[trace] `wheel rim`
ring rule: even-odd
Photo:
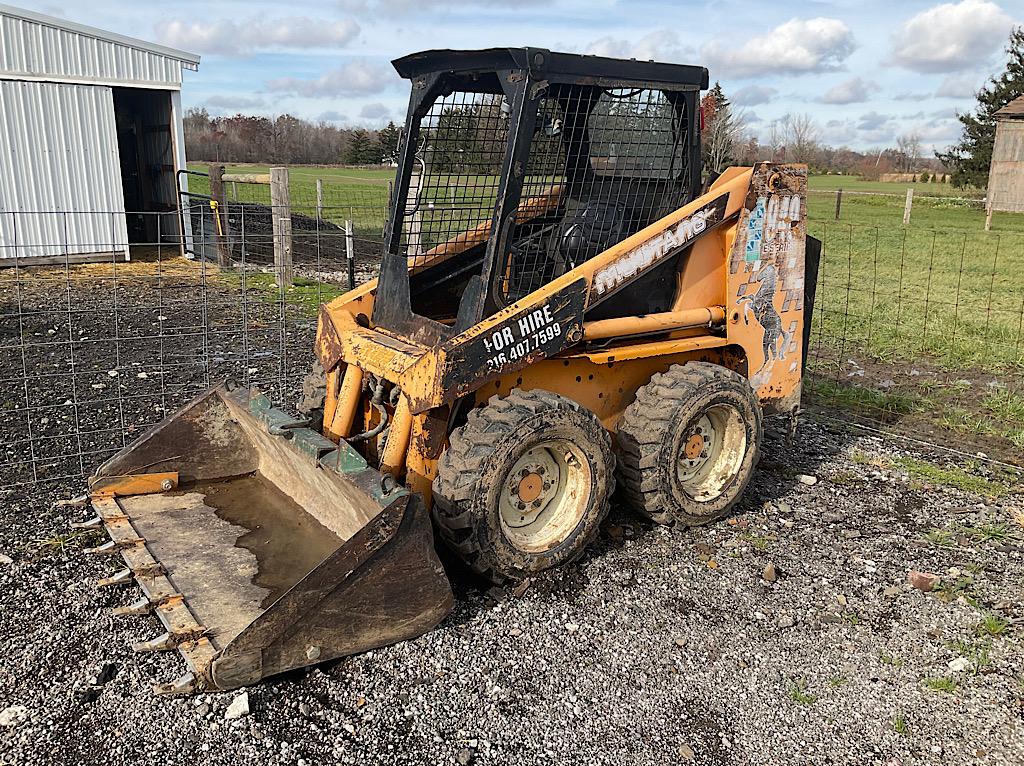
[[[746,428],[741,414],[735,407],[724,404],[710,406],[688,429],[681,439],[677,469],[677,479],[681,488],[689,497],[699,502],[708,502],[720,496],[739,472],[746,452],[747,442]]]
[[[502,483],[498,504],[502,531],[510,542],[523,551],[535,553],[551,550],[566,540],[578,526],[585,514],[591,490],[591,469],[582,452],[574,445],[563,440],[547,440],[530,447],[521,455],[506,475]]]

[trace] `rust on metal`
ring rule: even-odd
[[[96,478],[90,485],[90,491],[95,496],[116,496],[120,497],[170,491],[176,488],[179,482],[178,472],[174,471],[103,477]]]

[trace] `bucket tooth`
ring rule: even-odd
[[[198,690],[199,686],[197,679],[194,673],[189,672],[170,682],[159,684],[154,684],[152,688],[154,693],[161,696],[169,696],[189,694]]]
[[[92,555],[105,555],[116,554],[119,549],[118,545],[115,541],[111,540],[99,546],[84,549],[84,553]]]
[[[97,587],[107,587],[129,583],[132,579],[132,573],[130,569],[123,569],[108,577],[99,579],[97,582]]]
[[[143,616],[152,613],[154,605],[149,599],[144,597],[128,605],[114,608],[111,612],[116,616]]]
[[[94,555],[106,555],[115,554],[125,548],[145,543],[140,539],[128,539],[124,540],[111,540],[99,546],[85,549],[83,553]]]
[[[133,650],[138,653],[144,653],[171,650],[177,648],[178,640],[170,632],[166,632],[153,639],[137,643],[133,645]]]
[[[71,529],[80,530],[90,530],[102,528],[102,519],[98,516],[97,516],[83,522],[73,522],[69,525]]]

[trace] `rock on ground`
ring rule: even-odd
[[[97,590],[92,583],[116,565],[108,559],[81,555],[95,537],[62,537],[86,509],[52,504],[81,493],[80,483],[56,484],[7,492],[1,499],[0,548],[14,560],[0,568],[0,642],[5,648],[0,701],[26,709],[15,725],[0,730],[0,760],[27,766],[52,763],[261,765],[280,764],[455,764],[470,756],[473,764],[758,764],[973,764],[1019,766],[1024,751],[1022,653],[1024,547],[1010,510],[1021,506],[1019,479],[997,475],[984,465],[966,467],[1017,488],[995,500],[909,475],[891,462],[903,454],[955,468],[945,455],[809,421],[792,449],[772,439],[734,518],[742,521],[686,530],[656,527],[615,506],[604,532],[578,564],[492,599],[485,585],[453,569],[456,609],[438,628],[418,639],[270,680],[248,690],[249,715],[226,715],[238,692],[169,699],[153,697],[149,685],[181,675],[185,664],[175,652],[137,655],[129,647],[160,632],[155,618],[114,618],[109,609],[139,597],[131,588]],[[906,584],[910,570],[941,574],[941,582],[928,594]],[[105,662],[119,668],[102,686],[91,685]],[[797,473],[818,478],[813,486],[797,481]],[[763,578],[768,564],[785,576]]]

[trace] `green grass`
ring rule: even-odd
[[[879,661],[883,664],[895,667],[901,667],[904,663],[902,659],[884,652],[880,652],[879,657]]]
[[[931,463],[907,457],[898,457],[892,461],[892,464],[906,471],[910,476],[932,484],[938,484],[953,487],[969,493],[990,497],[999,497],[1007,493],[1011,487],[1000,481],[986,479],[960,467],[940,467]]]
[[[916,196],[910,226],[901,224],[906,184],[873,182],[846,176],[814,176],[809,179],[808,232],[825,242],[814,325],[814,337],[844,353],[861,353],[871,358],[902,360],[926,358],[948,368],[1024,369],[1024,342],[1020,337],[1021,304],[1018,274],[1024,271],[1024,215],[996,214],[991,232],[984,232],[984,213],[977,201],[961,202],[938,199],[934,195],[964,197],[964,193],[942,184],[913,184]],[[379,236],[394,170],[298,166],[290,169],[292,205],[297,212],[316,215],[316,178],[324,180],[324,218],[340,225],[345,219],[353,220],[358,233]],[[479,176],[456,188],[443,185],[424,192],[421,226],[426,247],[431,245],[448,229],[452,206],[476,211],[463,222],[467,228],[478,223],[480,200],[495,193],[497,177]],[[228,183],[228,194],[244,201],[270,203],[268,186]],[[893,196],[845,195],[840,222],[834,219],[834,189],[841,187],[848,192],[868,192]],[[880,407],[899,410],[911,404],[890,393]],[[228,172],[266,173],[267,165],[229,166]],[[190,188],[197,193],[209,193],[206,178],[190,176]],[[1024,447],[1023,423],[1007,437]],[[204,171],[207,166],[196,163],[190,167]]]
[[[980,636],[999,637],[1005,635],[1009,629],[1009,622],[998,615],[988,612],[986,612],[974,631]]]
[[[847,409],[861,410],[873,413],[881,419],[885,420],[917,411],[923,408],[923,399],[903,392],[885,392],[851,384],[844,384],[810,375],[805,382],[805,388],[811,395],[832,405]]]
[[[1007,524],[999,523],[989,523],[976,526],[966,526],[962,527],[962,531],[974,540],[978,542],[1001,542],[1009,539],[1014,535],[1011,529]]]
[[[898,714],[892,720],[893,730],[899,734],[904,734],[908,732],[909,728],[905,719],[902,715]]]
[[[961,576],[953,580],[941,579],[934,589],[937,596],[946,601],[952,601],[962,596],[969,604],[977,605],[977,597],[973,578],[969,576]]]
[[[838,688],[845,685],[849,682],[848,678],[841,676],[836,676],[828,679],[828,683],[830,687],[834,688]]]
[[[345,293],[346,289],[334,283],[322,282],[299,277],[294,279],[293,285],[284,291],[285,305],[297,307],[303,314],[313,317],[317,315],[321,303],[327,302]],[[269,273],[257,273],[249,272],[244,275],[244,287],[249,300],[256,300],[266,303],[278,303],[282,298],[281,291],[276,282],[276,275]],[[242,272],[222,271],[219,278],[232,288],[242,290]]]
[[[958,683],[952,678],[944,676],[932,677],[924,679],[924,685],[931,690],[950,694],[955,693],[958,687]]]
[[[987,637],[976,641],[955,640],[947,643],[947,648],[963,657],[971,662],[974,674],[978,674],[991,665],[991,655],[992,639]]]
[[[944,547],[950,546],[955,542],[952,534],[949,530],[938,528],[932,528],[925,533],[923,537],[927,542]]]
[[[36,553],[41,553],[55,555],[63,555],[70,551],[75,551],[81,548],[96,534],[93,530],[84,532],[75,532],[57,535],[45,538],[36,539],[32,547]]]
[[[817,701],[817,697],[811,694],[807,691],[805,682],[798,679],[790,690],[789,697],[795,702],[802,705],[809,705],[813,704]]]

